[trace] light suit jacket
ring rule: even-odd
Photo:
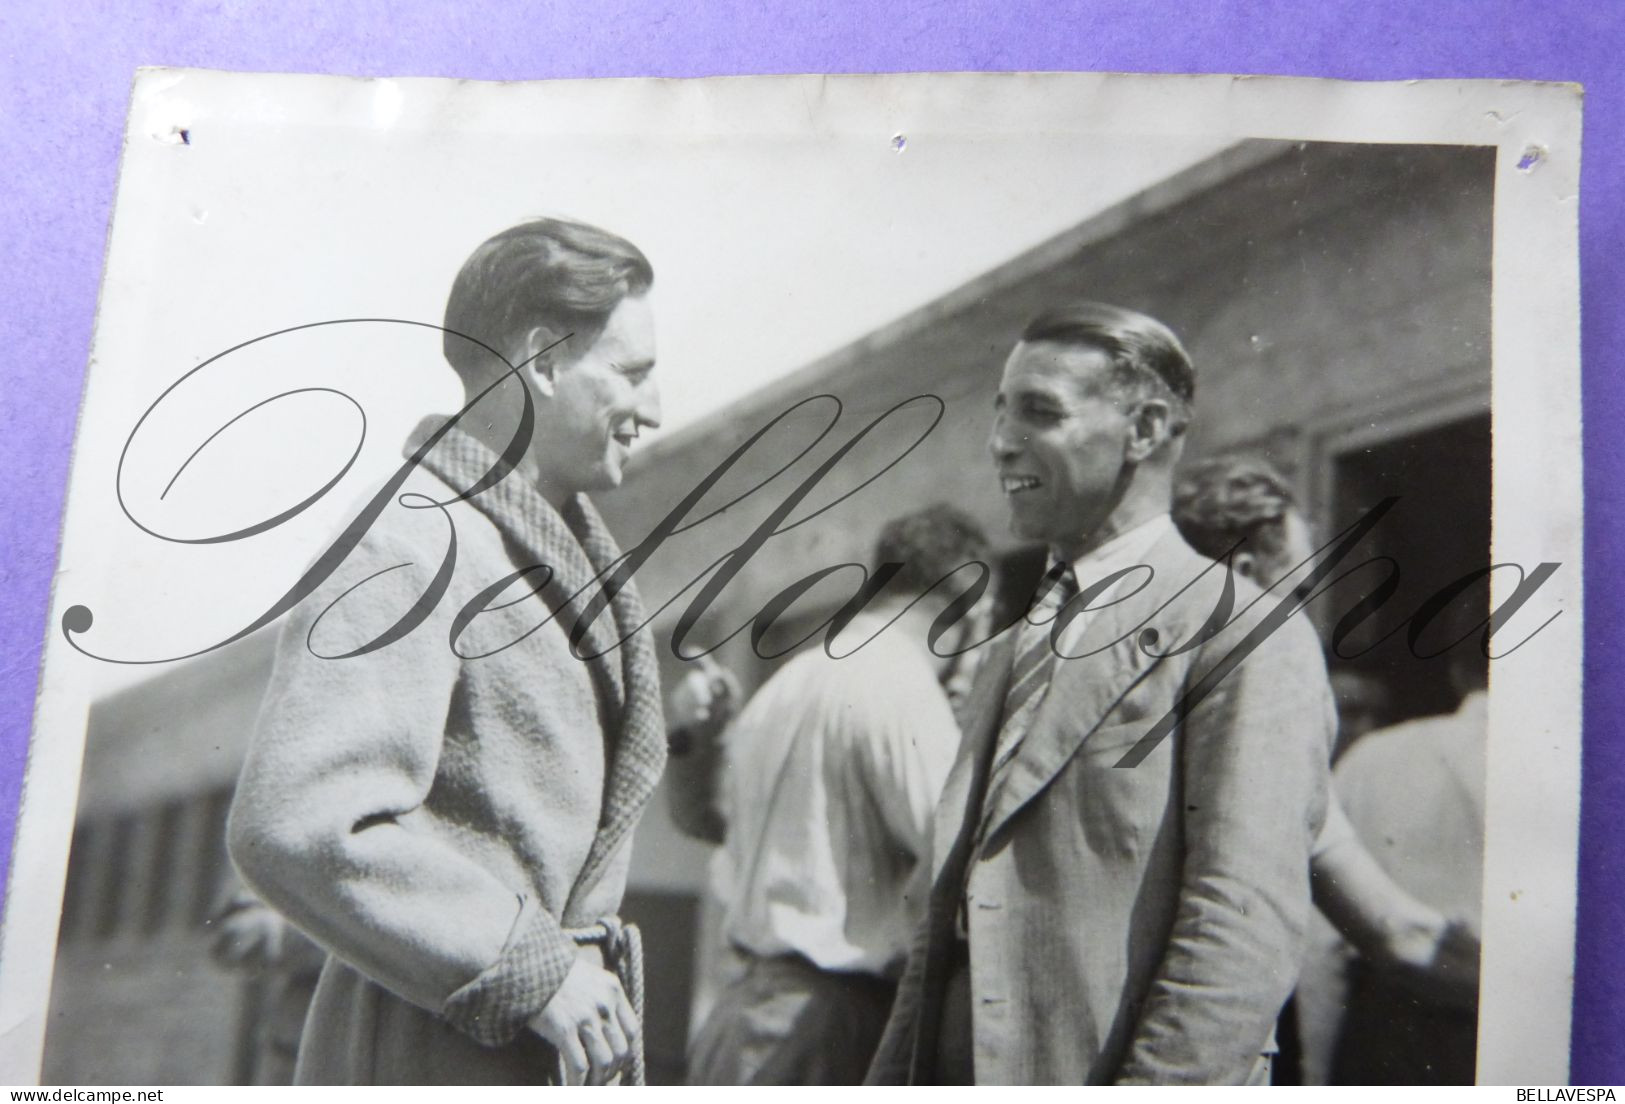
[[[1047,695],[1000,785],[988,794],[990,760],[1002,715],[1015,632],[1007,632],[983,666],[969,705],[967,732],[936,817],[936,873],[926,920],[917,932],[888,1029],[869,1075],[874,1083],[930,1082],[960,902],[966,900],[975,1073],[978,1083],[1244,1083],[1257,1077],[1279,1010],[1295,983],[1310,901],[1309,853],[1324,814],[1334,713],[1318,641],[1302,613],[1268,625],[1281,599],[1237,580],[1230,624],[1193,646],[1221,604],[1227,574],[1170,533],[1145,558],[1155,574],[1148,586],[1090,618],[1070,653],[1099,652],[1058,663]],[[1208,694],[1133,768],[1116,765],[1187,692],[1217,678]]]

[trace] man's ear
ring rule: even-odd
[[[1245,579],[1257,582],[1257,564],[1255,552],[1247,550],[1238,550],[1231,558],[1231,568],[1235,574]]]
[[[1129,432],[1125,457],[1132,463],[1144,461],[1170,439],[1172,412],[1168,403],[1161,399],[1152,398],[1139,401],[1130,412]]]
[[[519,356],[517,363],[518,369],[532,380],[538,393],[546,397],[553,397],[555,382],[555,369],[559,340],[550,328],[538,325],[528,331],[518,350]]]

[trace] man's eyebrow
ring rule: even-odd
[[[995,409],[1000,409],[1010,403],[1017,402],[1026,404],[1061,405],[1061,400],[1056,396],[1042,389],[1024,386],[1018,386],[1008,397],[1002,389],[996,396],[994,402]]]
[[[653,370],[657,362],[652,358],[645,358],[637,361],[614,362],[617,369],[624,373],[630,374],[645,373]]]

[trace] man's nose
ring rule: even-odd
[[[642,389],[634,415],[640,428],[657,428],[661,425],[662,411],[658,385],[649,380]]]
[[[989,451],[994,459],[1001,460],[1013,458],[1019,450],[1019,445],[1014,437],[1009,433],[1003,416],[995,416],[988,444]]]

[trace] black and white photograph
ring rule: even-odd
[[[75,455],[0,959],[4,1079],[69,1084],[1309,1085],[1563,1083],[1568,1074],[1580,745],[1581,525],[1577,248],[1579,93],[1571,86],[1466,81],[1360,85],[1284,78],[984,74],[491,84],[145,70],[136,81]]]

